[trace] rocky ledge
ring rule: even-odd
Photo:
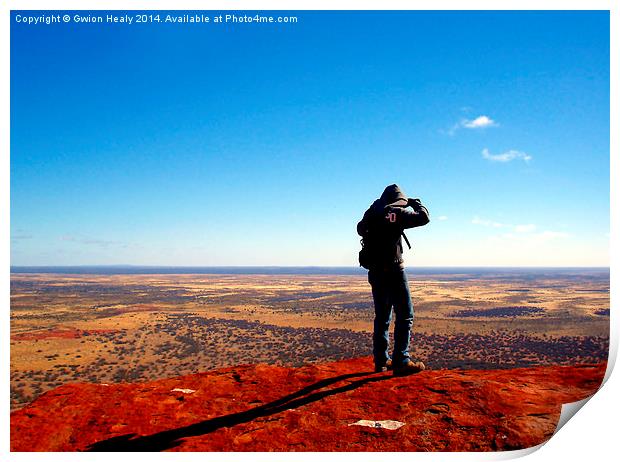
[[[11,414],[11,450],[16,451],[412,451],[487,451],[520,449],[540,444],[552,436],[558,421],[562,404],[583,399],[594,393],[601,384],[607,364],[539,367],[502,370],[429,370],[407,377],[394,377],[389,373],[372,373],[372,360],[367,357],[294,368],[265,365],[245,365],[150,382],[110,384],[75,383],[63,385],[42,395],[29,405]]]

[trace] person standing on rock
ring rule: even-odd
[[[420,361],[412,361],[409,354],[410,334],[414,315],[407,277],[404,269],[402,237],[409,243],[404,233],[405,229],[426,225],[430,221],[428,212],[419,199],[407,198],[398,185],[393,184],[386,187],[380,198],[374,201],[357,225],[357,232],[362,238],[362,249],[359,255],[360,265],[368,270],[368,280],[371,286],[375,312],[373,336],[373,354],[376,373],[391,369],[394,375],[408,375],[425,369],[425,365]],[[395,316],[393,356],[389,357],[389,328],[393,308]]]

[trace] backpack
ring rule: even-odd
[[[371,247],[364,241],[363,237],[360,241],[362,248],[359,252],[358,257],[359,265],[365,269],[369,269],[375,259]],[[411,249],[410,243],[407,237],[403,231],[401,235],[404,239],[409,249]]]

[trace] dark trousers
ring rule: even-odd
[[[413,305],[411,300],[407,276],[404,270],[397,266],[386,270],[380,269],[369,269],[368,279],[372,289],[375,311],[373,338],[373,353],[375,364],[384,364],[389,357],[389,329],[393,308],[395,316],[394,337],[394,345],[392,359],[394,366],[405,364],[409,359],[409,349],[410,333],[414,318]]]

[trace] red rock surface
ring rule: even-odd
[[[64,385],[44,394],[31,404],[11,414],[11,447],[13,451],[83,451],[87,450],[122,451],[428,451],[487,451],[526,448],[547,440],[555,430],[562,404],[583,399],[596,391],[602,380],[607,365],[559,366],[504,370],[437,370],[396,378],[389,373],[371,373],[372,363],[370,357],[294,368],[263,365],[247,365],[145,383],[99,384],[77,383]],[[406,425],[396,430],[349,425],[361,419],[401,421]],[[174,388],[196,390],[185,394]]]
[[[76,339],[84,336],[115,332],[115,330],[109,329],[97,329],[85,330],[68,327],[66,328],[58,328],[35,331],[21,333],[12,335],[11,340],[21,341],[28,340],[42,340],[52,338],[65,338]]]

